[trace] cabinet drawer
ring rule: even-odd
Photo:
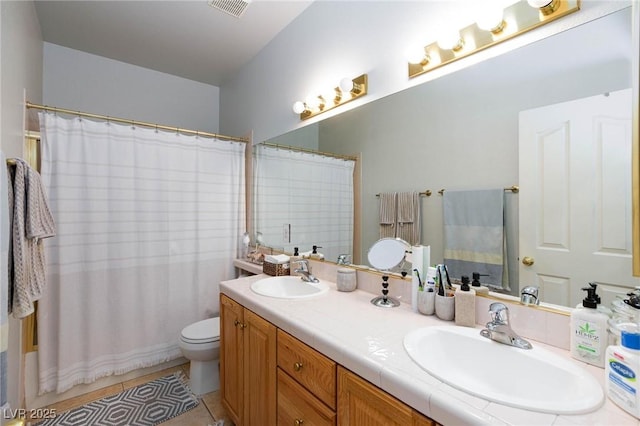
[[[293,379],[281,369],[277,368],[277,425],[282,426],[293,426],[297,425],[312,426],[335,426],[336,422],[336,414]]]
[[[336,406],[336,363],[330,359],[278,328],[277,337],[277,362],[278,366],[296,380],[329,407],[335,410]]]

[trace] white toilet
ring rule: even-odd
[[[179,345],[185,358],[190,359],[190,386],[193,394],[200,395],[220,389],[219,386],[220,321],[218,317],[214,317],[194,323],[185,327],[181,333]]]

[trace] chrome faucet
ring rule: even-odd
[[[319,281],[315,276],[311,274],[308,261],[309,260],[304,259],[295,261],[293,261],[301,266],[299,268],[294,270],[294,273],[300,274],[301,279],[306,282],[318,283]]]
[[[486,328],[480,331],[481,336],[488,338],[497,342],[517,347],[523,349],[532,349],[532,345],[527,341],[516,334],[511,328],[509,324],[509,312],[507,306],[502,303],[497,302],[490,304],[489,311],[492,320],[486,324]]]
[[[349,265],[350,263],[350,257],[352,257],[348,254],[339,254],[337,260],[337,264],[340,265]]]
[[[521,292],[521,302],[525,305],[539,305],[540,301],[538,296],[539,292],[539,288],[535,286],[528,286],[523,288]]]

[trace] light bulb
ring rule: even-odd
[[[558,0],[527,0],[529,5],[534,8],[538,8],[541,13],[546,16],[554,13],[557,9],[559,4]]]
[[[428,62],[428,56],[426,55],[424,47],[418,46],[412,46],[407,52],[406,57],[408,62],[412,64],[421,64],[424,62]]]
[[[322,96],[325,100],[326,102],[329,106],[333,106],[340,98],[340,93],[336,88],[332,88],[325,91]]]
[[[310,96],[305,100],[305,104],[309,110],[315,110],[319,109],[320,104],[320,100],[318,96]]]
[[[341,79],[341,80],[339,84],[340,90],[344,93],[349,93],[353,90],[354,86],[352,79],[346,78]]]
[[[304,103],[301,101],[296,101],[293,105],[293,112],[297,114],[300,114],[304,112],[306,108]]]
[[[464,46],[464,42],[460,35],[458,31],[449,31],[445,33],[438,39],[437,43],[440,48],[444,50],[452,50],[456,51],[460,50]]]
[[[481,29],[485,30],[490,31],[495,34],[499,33],[504,28],[505,24],[503,17],[503,9],[498,6],[486,6],[479,11],[479,15],[476,21],[477,26]]]
[[[550,4],[554,0],[527,0],[528,3],[531,7],[536,8],[541,8],[546,6]]]

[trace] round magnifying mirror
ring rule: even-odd
[[[368,261],[371,266],[379,270],[389,270],[399,265],[405,257],[406,251],[410,249],[409,244],[404,240],[397,238],[382,238],[372,245],[368,252]]]

